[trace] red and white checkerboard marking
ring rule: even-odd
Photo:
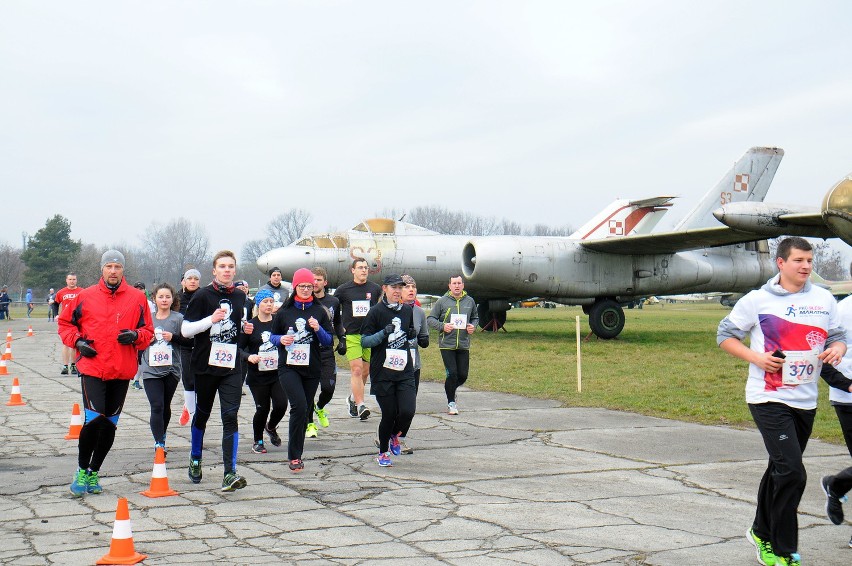
[[[624,235],[624,228],[623,221],[614,220],[610,220],[608,224],[609,224],[609,235],[617,235],[619,236]]]
[[[736,192],[748,192],[749,188],[749,174],[735,174],[734,190]]]

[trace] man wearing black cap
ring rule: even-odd
[[[277,267],[273,267],[269,272],[269,279],[268,283],[262,286],[261,289],[266,289],[273,293],[274,306],[273,315],[280,308],[284,301],[288,297],[290,290],[282,282],[282,271]]]
[[[124,277],[124,256],[117,250],[108,250],[101,258],[102,277],[97,284],[82,290],[61,313],[58,319],[58,330],[63,343],[69,347],[76,347],[81,356],[77,363],[82,389],[85,422],[80,433],[78,448],[78,468],[70,487],[72,494],[79,497],[88,494],[102,493],[98,475],[101,466],[113,443],[117,425],[127,393],[129,380],[136,374],[138,363],[137,352],[146,349],[153,335],[152,319],[144,294],[128,285]]]

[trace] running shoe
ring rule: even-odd
[[[181,426],[185,426],[189,423],[190,419],[190,414],[187,407],[185,406],[184,406],[180,416],[179,419],[179,423]]]
[[[400,446],[401,454],[413,454],[413,449],[406,444],[406,439],[403,437],[399,437],[399,442]]]
[[[91,471],[88,475],[88,480],[87,493],[92,494],[100,494],[104,491],[99,483],[98,471]]]
[[[358,408],[354,401],[351,395],[347,399],[349,417],[353,418],[358,418]]]
[[[294,459],[289,462],[289,467],[292,472],[297,473],[303,471],[304,467],[303,461],[300,459]]]
[[[224,492],[229,492],[246,487],[247,483],[243,477],[234,472],[229,472],[224,475],[221,491]]]
[[[200,483],[202,476],[202,468],[200,459],[193,459],[191,458],[189,463],[188,474],[189,479],[194,483]]]
[[[852,547],[852,538],[850,538],[849,545],[848,545],[851,549]]]
[[[279,447],[281,446],[282,442],[281,438],[278,434],[276,429],[270,428],[268,423],[265,428],[266,433],[269,437],[270,441],[274,446]]]
[[[390,457],[391,456],[390,452],[383,452],[378,455],[375,459],[379,466],[384,467],[389,467],[394,466]]]
[[[370,411],[365,404],[361,403],[358,407],[357,412],[358,417],[363,421],[368,419],[370,415]]]
[[[79,373],[75,363],[72,363],[70,366],[70,370],[71,374],[75,375],[79,375]]]
[[[60,373],[62,375],[69,375],[69,367],[68,365],[64,365]]]
[[[70,486],[70,490],[73,495],[77,497],[81,497],[88,492],[88,471],[83,469],[78,469]]]
[[[837,497],[833,492],[830,486],[833,476],[824,476],[821,480],[821,486],[826,496],[826,514],[828,518],[834,525],[841,525],[844,519],[844,514],[842,506],[842,498]]]
[[[782,556],[776,556],[775,566],[801,566],[802,563],[800,555],[798,553],[794,553],[786,557]]]
[[[455,401],[452,401],[448,403],[448,408],[447,413],[450,415],[458,415],[459,413],[457,406]]]
[[[315,413],[317,417],[319,424],[324,428],[329,426],[329,421],[326,409],[320,409],[322,408],[315,407]]]
[[[131,384],[132,387],[137,390],[142,390],[143,388],[141,384],[138,380],[134,380]]]
[[[305,436],[307,437],[305,438],[316,438],[317,436],[317,430],[318,430],[316,426],[313,422],[307,424]]]
[[[770,542],[761,538],[754,533],[753,528],[749,528],[747,532],[747,540],[756,548],[757,558],[759,563],[765,566],[776,566],[776,556],[774,553]]]
[[[259,441],[254,443],[252,447],[252,452],[256,453],[257,454],[265,454],[267,453],[267,449],[266,449],[262,440]]]
[[[399,440],[397,435],[391,435],[389,443],[390,452],[394,455],[398,456],[401,452],[401,448]]]

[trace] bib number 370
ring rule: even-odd
[[[811,351],[785,351],[786,356],[782,372],[782,383],[785,385],[798,385],[812,383],[821,370],[822,362],[817,358],[817,354]]]

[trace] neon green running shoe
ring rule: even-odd
[[[752,528],[749,528],[747,532],[747,538],[752,545],[756,548],[758,562],[765,566],[775,566],[778,564],[776,555],[774,553],[770,542],[761,538],[755,534]]]
[[[90,494],[100,494],[104,491],[99,483],[99,477],[97,471],[91,471],[88,475],[88,481],[87,492]]]
[[[801,566],[802,562],[799,554],[794,553],[787,557],[781,556],[776,556],[775,566]]]
[[[88,470],[78,468],[78,469],[70,486],[71,493],[76,497],[81,497],[88,492],[89,478]]]
[[[330,423],[328,418],[327,411],[321,408],[315,407],[315,413],[317,417],[319,423],[323,428],[328,427]]]
[[[306,431],[306,435],[305,433],[306,438],[316,438],[317,436],[317,432],[318,430],[315,424],[311,422],[307,424]]]

